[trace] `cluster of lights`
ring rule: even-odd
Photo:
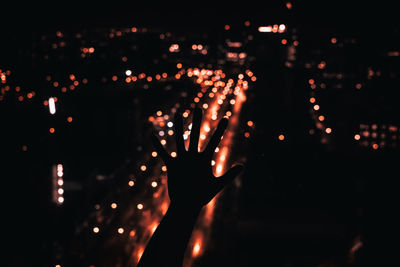
[[[81,50],[82,54],[81,52],[81,57],[84,58],[94,53],[95,51],[94,47],[82,47]]]
[[[215,151],[215,155],[211,163],[217,176],[222,175],[228,166],[230,156],[229,151],[234,139],[234,134],[239,124],[239,118],[242,106],[246,99],[245,92],[248,88],[250,82],[255,82],[257,78],[252,71],[248,69],[234,77],[228,79],[226,73],[219,69],[215,70],[195,68],[183,68],[182,63],[177,63],[178,72],[174,75],[169,75],[165,72],[151,76],[143,72],[135,75],[131,69],[125,70],[123,76],[114,75],[110,78],[113,82],[122,81],[127,84],[141,80],[149,82],[163,81],[168,78],[178,80],[184,75],[190,78],[201,87],[199,91],[193,98],[191,106],[201,106],[205,112],[200,134],[199,149],[203,150],[210,136],[211,129],[215,128],[219,119],[226,116],[230,118],[230,123],[223,139]],[[138,200],[135,204],[135,211],[141,216],[134,226],[124,226],[118,225],[112,230],[119,236],[128,236],[132,250],[132,263],[135,264],[139,261],[147,242],[157,227],[168,207],[168,199],[166,187],[166,166],[159,163],[154,163],[153,159],[157,157],[157,152],[153,151],[149,160],[139,165],[139,170],[147,176],[148,185],[151,190],[152,198]],[[194,231],[193,237],[190,243],[191,253],[185,260],[188,267],[193,259],[199,256],[204,252],[210,233],[210,229],[218,196],[210,202],[200,216],[199,222]],[[179,106],[175,106],[168,112],[164,113],[160,110],[156,111],[154,115],[149,117],[149,121],[153,123],[161,139],[161,143],[169,148],[173,147],[168,140],[175,134],[173,130],[173,123],[170,119]],[[70,74],[65,79],[55,80],[49,74],[46,78],[52,88],[58,89],[63,93],[74,90],[81,84],[87,84],[87,78],[78,80],[74,74]],[[63,164],[53,165],[53,201],[59,205],[64,202],[63,175]],[[282,33],[286,31],[286,25],[259,26],[259,32]],[[50,97],[43,101],[44,106],[48,106],[50,114],[56,114],[57,97]],[[248,55],[244,52],[239,53],[227,52],[227,59],[245,60]],[[81,47],[80,51],[82,59],[96,52],[94,47]],[[206,55],[208,50],[201,44],[193,44],[191,47],[193,51]],[[189,141],[191,124],[186,124],[184,130],[184,138],[187,147]],[[252,130],[255,126],[253,121],[247,121],[248,130],[244,134],[244,138],[249,138]],[[91,229],[94,235],[100,233],[104,226],[97,222]],[[181,48],[179,44],[170,44],[169,52],[174,53],[179,52]],[[130,177],[127,186],[128,190],[134,188],[136,184],[134,177]],[[117,210],[119,205],[114,201],[104,206],[112,210]],[[1,83],[5,85],[7,78],[7,72],[0,72]],[[110,38],[123,35],[120,31],[110,33]],[[183,118],[188,118],[191,112],[189,108],[183,112]],[[230,43],[231,47],[241,47],[241,42]],[[278,140],[283,141],[286,137],[279,133]],[[139,30],[135,27],[131,27],[130,32],[134,33]],[[59,38],[63,37],[62,32],[56,32]],[[175,157],[177,152],[172,151],[170,156]],[[160,173],[153,170],[158,168],[162,169]],[[67,121],[72,123],[72,117],[68,117]],[[230,25],[225,25],[226,30],[230,29]],[[50,133],[54,133],[54,128],[50,128]],[[249,26],[250,22],[246,21],[244,25]],[[127,58],[123,56],[122,61],[126,62]],[[52,48],[63,47],[59,45]],[[99,205],[96,209],[101,209]]]
[[[245,92],[248,88],[249,81],[254,82],[258,79],[249,69],[235,77],[228,79],[222,70],[191,68],[184,69],[180,62],[176,66],[179,71],[174,75],[169,75],[165,72],[150,75],[143,72],[135,74],[131,69],[124,70],[124,75],[113,75],[110,79],[114,82],[120,81],[124,84],[132,84],[137,81],[154,82],[170,79],[178,81],[184,74],[200,86],[200,90],[192,99],[192,107],[196,105],[202,107],[205,113],[200,135],[199,149],[202,150],[207,143],[211,129],[215,128],[219,119],[225,116],[230,118],[230,123],[225,135],[215,152],[215,156],[211,163],[217,176],[221,175],[229,165],[229,148],[232,144],[242,105],[246,99]],[[132,262],[134,266],[139,260],[149,239],[168,208],[168,200],[166,188],[166,166],[155,160],[158,155],[156,151],[152,151],[149,157],[142,160],[138,167],[139,172],[145,175],[151,198],[143,198],[134,203],[134,213],[140,214],[140,218],[134,226],[118,225],[111,231],[121,237],[127,237],[132,248]],[[359,141],[360,145],[370,147],[375,150],[387,146],[395,146],[400,138],[400,129],[393,125],[361,124],[358,133],[354,135],[354,140]],[[215,198],[205,208],[193,233],[193,237],[190,242],[191,254],[185,259],[186,266],[190,265],[191,260],[201,255],[204,251],[210,232],[210,225],[212,221],[217,198]],[[173,123],[170,119],[179,106],[175,106],[170,111],[164,112],[157,110],[154,115],[147,118],[156,128],[161,139],[161,143],[169,149],[173,148],[168,140],[174,136]],[[309,79],[308,83],[311,89],[309,101],[315,125],[324,135],[332,134],[332,128],[326,125],[327,120],[315,93],[316,86],[315,79]],[[8,83],[11,70],[0,71],[0,102],[4,99],[6,94],[15,90],[15,94],[19,102],[31,99],[36,95],[35,91],[22,92],[20,86],[11,87]],[[61,93],[75,90],[79,85],[88,83],[86,78],[79,79],[73,74],[69,74],[66,79],[54,80],[49,74],[46,78],[52,88],[59,89]],[[53,165],[53,191],[52,198],[53,202],[59,205],[64,204],[63,171],[63,164]],[[287,31],[287,27],[284,23],[258,27],[258,33],[283,33]],[[111,32],[108,38],[120,37],[124,34],[142,32],[147,32],[146,28],[141,29],[134,27],[124,30]],[[227,61],[242,62],[248,57],[246,53],[226,52]],[[47,97],[42,104],[48,108],[51,115],[56,113],[57,97]],[[87,58],[94,54],[95,50],[94,46],[80,47],[80,57]],[[204,55],[208,53],[206,47],[201,44],[192,44],[193,53],[200,53]],[[249,138],[256,123],[250,120],[246,123],[248,127],[244,133],[244,138]],[[187,146],[190,138],[191,124],[185,124],[183,136]],[[90,227],[93,234],[99,234],[105,227],[98,222]],[[125,186],[129,191],[136,187],[136,179],[131,175]],[[169,52],[176,53],[181,51],[181,45],[174,43],[169,46]],[[119,209],[118,202],[112,201],[103,206],[115,211]],[[50,46],[54,49],[65,47],[66,43],[61,41]],[[241,47],[242,43],[229,41],[228,47],[236,48]],[[326,68],[326,62],[322,61],[317,64],[317,68],[321,70]],[[286,136],[282,133],[278,133],[277,139],[282,142],[286,140]],[[399,51],[389,51],[387,56],[399,56]],[[188,109],[183,112],[183,117],[188,118],[192,110]],[[372,70],[368,70],[368,79],[377,74]],[[292,9],[292,2],[286,2],[286,9]],[[329,40],[333,44],[337,44],[338,39],[334,37]],[[287,54],[293,57],[295,52],[293,47]],[[355,86],[358,91],[362,88],[362,84],[358,82]],[[63,38],[63,34],[57,30],[57,38]],[[225,24],[224,29],[228,32],[232,27]],[[280,41],[284,45],[289,44],[285,38]],[[245,21],[245,27],[250,26],[250,21]],[[175,157],[177,152],[172,151],[170,156]],[[295,40],[292,46],[296,46],[300,43]],[[72,117],[68,117],[67,122],[72,123]],[[49,132],[54,133],[55,129],[50,127]],[[122,57],[123,62],[127,61],[127,57]],[[77,34],[76,38],[82,38],[81,34]],[[26,151],[26,145],[22,149]],[[321,88],[326,85],[320,84]],[[291,66],[289,61],[287,66]]]
[[[180,47],[179,44],[171,44],[169,48],[169,52],[174,53],[178,52],[180,51]]]
[[[360,124],[359,131],[358,133],[354,135],[354,140],[359,141],[360,146],[369,147],[375,150],[382,148],[389,147],[393,148],[397,147],[400,140],[400,130],[398,126],[392,125],[388,125],[384,124],[380,125],[376,124],[368,125],[370,124]]]
[[[28,101],[32,99],[32,98],[36,96],[36,92],[33,90],[26,91],[22,90],[21,86],[13,86],[13,88],[10,84],[10,81],[11,71],[9,70],[2,71],[4,70],[0,69],[0,101],[4,100],[7,94],[11,94],[14,90],[16,99],[19,102],[23,102],[24,100]]]
[[[371,148],[375,150],[387,147],[393,148],[398,146],[398,143],[400,139],[400,131],[397,126],[389,124],[360,124],[358,133],[354,134],[354,140],[357,141],[360,146]],[[324,89],[328,86],[323,82],[317,84],[314,78],[309,78],[308,83],[311,89],[310,94],[309,102],[311,105],[311,109],[312,118],[314,119],[316,128],[320,130],[323,134],[321,141],[323,143],[327,142],[326,136],[333,132],[332,128],[326,125],[326,116],[323,115],[321,105],[317,102],[316,91],[317,87]],[[325,72],[321,74],[323,78],[343,80],[344,74],[335,72],[329,73]],[[381,76],[381,72],[379,70],[375,70],[370,67],[367,70],[367,75],[366,79],[369,80],[376,76]],[[317,69],[322,70],[326,69],[327,61],[322,60],[314,65]],[[354,85],[355,90],[361,90],[364,85],[359,82]],[[335,37],[330,38],[330,43],[334,45],[338,44],[338,39]],[[335,88],[342,88],[342,84],[340,83],[331,86]],[[306,63],[306,68],[310,68],[313,66],[309,63]],[[309,133],[314,134],[314,129],[311,129]]]
[[[312,91],[311,94],[311,98],[310,96],[309,101],[311,105],[311,113],[315,123],[315,127],[323,132],[323,133],[328,135],[332,133],[332,128],[327,126],[325,122],[327,120],[321,111],[321,108],[319,103],[318,105],[317,99],[314,92]],[[315,81],[314,79],[310,79],[307,81],[313,91],[316,88]],[[322,138],[321,142],[326,142],[326,138]],[[310,134],[314,134],[313,130],[310,130]]]
[[[225,116],[230,118],[230,124],[219,146],[215,151],[215,156],[211,163],[216,176],[222,175],[226,169],[229,159],[229,148],[232,144],[235,132],[239,124],[239,118],[242,105],[246,99],[245,92],[248,88],[249,82],[253,82],[257,79],[252,71],[247,70],[233,78],[228,79],[226,74],[220,69],[215,70],[195,68],[183,68],[182,64],[178,62],[176,75],[172,75],[170,79],[180,79],[184,74],[201,88],[193,98],[190,106],[200,106],[204,110],[203,123],[200,131],[199,150],[203,150],[208,142],[211,129],[217,126],[219,119]],[[158,155],[156,151],[151,151],[149,157],[138,165],[138,171],[145,176],[152,198],[138,200],[133,208],[139,215],[135,225],[125,226],[117,225],[115,229],[118,236],[125,236],[129,238],[132,258],[130,260],[133,265],[137,264],[144,250],[146,244],[167,210],[169,203],[166,181],[166,166],[156,159]],[[192,253],[185,258],[186,266],[189,266],[194,258],[199,256],[203,253],[209,237],[211,224],[217,199],[213,199],[201,214],[192,239],[189,246],[193,248]],[[168,113],[158,109],[149,119],[158,133],[161,143],[169,150],[174,149],[174,133],[172,117],[179,107],[178,103]],[[191,123],[185,123],[183,136],[186,147],[188,145],[191,127]],[[135,177],[131,175],[127,183],[127,188],[134,188],[136,184]],[[91,227],[93,234],[100,233],[102,226],[97,222]],[[183,110],[183,118],[189,118],[192,109]],[[108,204],[110,209],[115,210],[119,207],[115,201]],[[124,75],[129,76],[133,74],[132,70],[127,70]],[[169,153],[173,157],[178,156],[174,150]],[[254,122],[248,123],[250,128],[254,128]]]
[[[46,77],[46,81],[49,82],[50,86],[53,88],[58,89],[63,93],[65,93],[69,91],[73,91],[78,88],[79,85],[83,84],[87,84],[88,81],[87,78],[83,78],[79,81],[75,75],[73,74],[69,74],[62,82],[60,81],[54,80],[51,75],[47,75]],[[47,105],[47,101],[45,100],[43,105]]]
[[[63,165],[61,164],[56,164],[58,165],[53,165],[53,172],[52,177],[53,175],[52,184],[52,201],[58,205],[62,205],[64,202],[64,187],[63,189],[64,182],[63,178],[64,174]]]
[[[202,107],[204,113],[203,120],[200,130],[199,151],[203,150],[210,135],[211,129],[215,127],[219,119],[225,116],[230,118],[230,123],[225,135],[220,144],[215,151],[215,156],[211,162],[216,176],[222,175],[227,166],[229,155],[229,148],[232,144],[234,135],[238,126],[239,117],[242,105],[246,99],[245,92],[248,89],[249,81],[253,82],[257,79],[252,71],[248,70],[234,78],[227,79],[226,74],[221,70],[216,70],[193,68],[189,68],[180,70],[179,74],[186,75],[200,86],[200,90],[193,98],[191,106],[196,105]],[[189,246],[192,250],[191,254],[185,257],[185,266],[190,266],[193,259],[199,256],[203,253],[209,237],[211,224],[217,199],[217,198],[209,203],[199,218],[198,223],[194,230]],[[175,147],[169,145],[169,137],[174,136],[173,126],[173,122],[170,120],[172,116],[164,113],[159,109],[156,113],[148,118],[158,132],[162,143],[167,149]],[[185,123],[184,128],[183,137],[186,146],[188,146],[191,127],[192,123]],[[183,117],[188,118],[191,112],[190,108],[183,111]],[[171,114],[175,113],[179,106],[177,105],[171,109]],[[248,124],[250,128],[254,127],[254,124],[251,120]],[[157,152],[153,151],[150,156],[157,157]],[[176,156],[176,152],[172,150],[171,157]],[[156,186],[159,184],[152,182],[151,186]],[[166,187],[165,182],[160,185]],[[248,138],[250,134],[244,136]]]
[[[141,80],[148,82],[161,81],[165,81],[169,75],[165,72],[159,74],[155,74],[154,77],[142,72],[134,76],[132,71],[128,69],[125,72],[126,77],[125,77],[124,81],[129,84],[130,83],[134,83]],[[111,80],[115,82],[118,81],[118,77],[117,75],[113,75]]]
[[[193,51],[199,51],[202,55],[206,55],[208,52],[207,48],[205,47],[201,44],[193,44],[192,47],[191,47]]]
[[[285,24],[279,24],[281,25],[275,24],[274,25],[262,26],[261,25],[258,29],[259,32],[268,33],[284,33],[287,29]]]

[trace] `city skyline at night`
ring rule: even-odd
[[[174,115],[180,110],[183,117],[183,138],[187,147],[191,133],[193,110],[197,106],[204,112],[199,137],[199,151],[204,150],[220,119],[229,118],[229,125],[210,163],[217,178],[236,163],[245,164],[245,171],[202,210],[187,248],[184,266],[251,266],[265,257],[266,250],[272,253],[266,263],[277,266],[363,266],[360,251],[371,249],[372,238],[367,217],[376,210],[368,205],[371,192],[384,195],[384,184],[393,184],[393,159],[397,159],[400,146],[400,123],[397,95],[400,67],[399,24],[365,19],[373,10],[368,4],[360,21],[350,17],[357,8],[349,8],[339,21],[332,20],[342,7],[333,7],[330,15],[328,5],[311,12],[307,4],[297,5],[297,1],[275,1],[268,10],[249,6],[232,11],[202,7],[182,13],[178,8],[169,12],[161,8],[153,10],[119,9],[88,14],[83,8],[73,16],[61,14],[51,23],[47,23],[56,13],[48,14],[24,27],[15,24],[6,29],[0,47],[0,107],[4,118],[3,149],[8,154],[2,174],[16,194],[10,199],[18,231],[12,242],[14,266],[136,266],[148,242],[168,209],[167,169],[149,139],[154,132],[171,157],[176,157]],[[26,247],[35,247],[23,257],[18,249],[20,240],[26,240]],[[32,237],[27,238],[21,229],[32,228]],[[383,181],[374,187],[372,181]]]

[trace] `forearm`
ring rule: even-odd
[[[199,213],[201,209],[191,209],[184,207],[179,207],[173,204],[171,204],[166,214],[150,240],[137,267],[148,267],[152,266],[163,267],[161,266],[176,267],[182,267],[183,258],[186,248],[192,233],[193,228]]]

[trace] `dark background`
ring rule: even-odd
[[[360,123],[371,123],[400,125],[396,92],[380,88],[398,88],[399,63],[397,58],[392,61],[382,60],[382,53],[399,49],[399,26],[394,5],[382,2],[343,4],[339,2],[293,3],[293,14],[287,14],[280,1],[272,1],[262,6],[249,3],[228,4],[200,3],[196,6],[157,6],[152,9],[116,3],[103,7],[93,4],[57,3],[39,6],[21,3],[21,7],[6,6],[2,11],[1,63],[30,74],[21,76],[21,81],[37,85],[35,76],[42,71],[29,65],[25,58],[19,61],[18,49],[33,51],[32,44],[40,34],[60,30],[73,32],[88,29],[132,26],[164,29],[189,37],[205,31],[211,36],[219,36],[224,24],[238,25],[249,19],[254,26],[272,23],[287,23],[296,27],[301,44],[298,50],[298,67],[286,72],[282,66],[284,60],[275,46],[268,47],[276,52],[269,58],[260,56],[251,66],[259,78],[255,90],[248,94],[247,119],[252,119],[257,125],[251,138],[245,145],[246,169],[240,194],[233,196],[234,202],[233,208],[220,211],[211,252],[198,262],[199,266],[365,266],[374,263],[376,267],[389,258],[394,246],[387,244],[387,237],[394,236],[398,178],[398,148],[374,151],[369,147],[361,147],[351,139]],[[95,103],[106,106],[123,105],[124,98],[106,91],[94,101],[95,113],[89,109],[82,113],[84,123],[75,125],[78,130],[64,134],[72,140],[50,143],[39,129],[40,124],[47,125],[44,120],[36,121],[37,116],[45,116],[38,106],[22,110],[14,107],[12,103],[1,103],[3,168],[3,193],[7,202],[3,220],[10,223],[6,230],[12,254],[13,266],[52,266],[57,251],[66,254],[71,242],[68,236],[74,232],[75,217],[84,216],[89,211],[76,209],[87,201],[86,194],[77,195],[74,204],[62,210],[53,208],[49,202],[50,185],[47,177],[52,153],[63,150],[65,155],[56,155],[66,162],[80,161],[69,171],[78,177],[87,177],[94,172],[110,173],[127,157],[140,157],[131,151],[139,144],[148,146],[145,138],[123,145],[128,140],[112,130],[124,124],[126,112],[141,122],[151,111],[144,108],[132,110],[129,104],[108,116],[108,124],[98,118],[109,114]],[[380,89],[367,91],[361,98],[335,91],[327,103],[336,133],[327,144],[321,144],[319,136],[307,134],[313,124],[309,111],[307,80],[311,72],[299,66],[321,53],[328,63],[337,60],[337,68],[343,72],[365,76],[368,66],[379,66],[383,73],[395,72],[395,79],[371,81],[370,88]],[[330,49],[326,42],[332,37],[357,39],[356,46],[337,51]],[[356,237],[361,238],[363,245],[354,261],[349,261],[349,252]],[[31,153],[22,153],[18,150],[21,138],[29,138],[33,148]],[[283,145],[276,140],[276,134],[283,129],[289,133],[287,142]],[[259,55],[265,48],[261,39],[249,52]],[[85,190],[91,190],[92,185],[82,178]],[[152,102],[140,97],[139,107]],[[157,53],[149,46],[147,55],[156,57]],[[109,130],[108,134],[94,134],[98,129]],[[80,104],[78,100],[70,104],[71,108]],[[189,84],[174,84],[178,89]],[[60,234],[58,226],[68,230]],[[90,96],[80,95],[82,102]]]

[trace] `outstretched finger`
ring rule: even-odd
[[[227,127],[228,123],[228,119],[224,118],[222,119],[221,119],[217,127],[217,128],[211,138],[204,152],[211,157],[212,156],[222,137]]]
[[[161,157],[165,164],[169,161],[170,157],[170,156],[166,151],[163,146],[160,142],[158,138],[153,134],[152,133],[151,138],[152,142],[157,152]]]
[[[198,151],[198,145],[199,141],[200,129],[202,118],[202,110],[198,107],[194,109],[193,114],[192,126],[191,131],[190,138],[189,151],[196,152]]]
[[[184,142],[183,137],[183,123],[182,116],[181,112],[177,111],[176,112],[174,118],[174,125],[176,140],[176,146],[178,155],[182,155],[182,154],[185,150]]]

